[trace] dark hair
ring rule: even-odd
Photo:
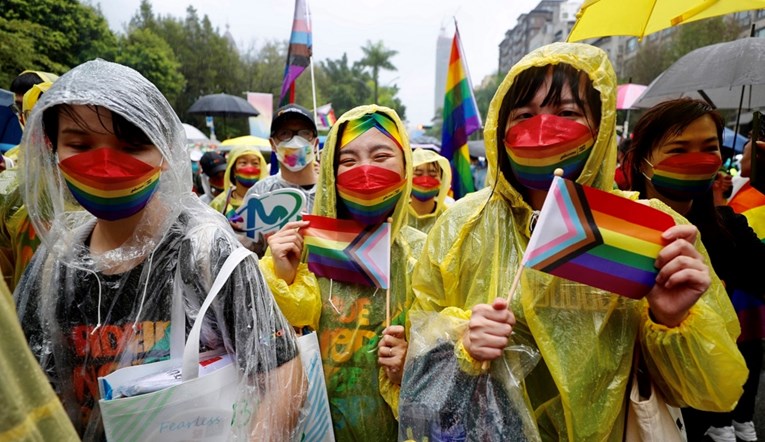
[[[722,136],[724,121],[721,115],[708,104],[702,101],[688,98],[682,98],[661,103],[646,111],[635,125],[631,144],[625,154],[625,159],[623,163],[623,171],[625,175],[631,178],[630,185],[631,189],[640,193],[641,197],[645,197],[646,188],[645,184],[646,180],[642,173],[648,159],[653,151],[669,138],[681,134],[691,123],[704,116],[710,116],[716,126],[719,146],[722,146]]]
[[[10,91],[16,94],[24,94],[34,86],[34,85],[39,84],[44,82],[45,80],[40,77],[37,73],[33,72],[27,72],[21,74],[15,78],[12,82],[10,86]]]
[[[502,149],[506,126],[508,118],[513,110],[529,104],[545,81],[549,72],[552,76],[550,88],[541,105],[545,106],[549,104],[559,105],[564,87],[568,85],[571,90],[573,100],[583,110],[589,110],[594,120],[590,126],[596,132],[600,125],[602,106],[600,92],[595,89],[588,75],[568,64],[560,64],[532,67],[521,72],[516,78],[504,98],[498,115],[497,130],[498,161],[499,169],[507,180],[518,190],[523,192],[524,187],[519,185],[511,171],[511,166],[506,152]],[[580,95],[583,86],[584,96]]]
[[[100,124],[107,133],[115,135],[117,138],[130,144],[143,145],[154,145],[155,143],[140,129],[121,115],[104,107],[92,105],[87,106],[98,114]],[[51,107],[45,110],[43,114],[43,129],[46,136],[50,141],[55,152],[57,148],[57,139],[59,123],[59,116],[63,114],[70,118],[82,129],[87,130],[89,126],[74,111],[70,105],[62,104]],[[112,119],[112,127],[107,127],[101,117],[105,112],[110,112]]]
[[[680,134],[693,122],[705,116],[709,116],[713,121],[716,127],[719,147],[722,147],[722,136],[724,125],[723,117],[712,107],[703,101],[687,98],[681,98],[660,103],[647,111],[635,125],[631,144],[625,155],[622,169],[629,181],[630,189],[639,192],[641,198],[646,198],[646,178],[643,174],[643,169],[652,152],[668,139]],[[693,199],[690,212],[684,215],[690,222],[697,226],[703,237],[713,234],[704,232],[710,229],[718,233],[727,234],[727,230],[724,226],[714,204],[713,191],[709,191]]]

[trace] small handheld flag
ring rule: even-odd
[[[390,260],[390,223],[382,223],[378,225],[364,226],[351,220],[343,220],[313,215],[304,215],[302,219],[311,223],[303,232],[304,240],[308,253],[307,263],[309,270],[317,275],[339,281],[377,287],[385,289],[389,288]]]
[[[660,234],[676,224],[670,215],[640,203],[555,176],[546,198],[536,226],[523,257],[523,266],[528,267],[634,299],[640,299],[652,289],[658,272],[654,263],[665,243]]]

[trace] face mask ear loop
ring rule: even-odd
[[[139,307],[135,320],[132,327],[134,333],[137,333],[137,324],[140,318],[144,304],[148,286],[149,284],[152,267],[153,257],[156,249],[149,255],[148,266],[149,266],[147,272],[146,280]]]

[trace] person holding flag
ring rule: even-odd
[[[412,327],[411,336],[426,333],[438,323],[449,324],[454,348],[452,354],[462,372],[475,376],[486,372],[504,353],[505,347],[519,337],[537,347],[542,358],[519,386],[532,409],[536,424],[528,436],[531,440],[622,440],[625,426],[626,401],[634,348],[639,345],[653,380],[670,403],[727,411],[735,405],[747,372],[734,340],[739,331],[734,311],[718,278],[709,272],[706,254],[695,229],[663,204],[649,203],[673,215],[679,224],[663,232],[664,245],[655,264],[659,271],[655,284],[644,300],[636,301],[531,269],[522,270],[520,285],[510,305],[505,299],[514,279],[556,168],[563,169],[563,177],[607,192],[613,188],[616,153],[615,124],[616,77],[606,53],[592,45],[554,43],[532,51],[511,68],[491,102],[484,134],[490,172],[488,187],[456,202],[431,230],[413,276],[414,302],[410,312],[434,312],[434,320],[419,329]],[[407,390],[409,378],[405,372],[402,391]]]
[[[448,160],[431,150],[419,148],[413,151],[414,176],[413,180],[408,222],[410,226],[427,234],[438,218],[447,209],[445,202],[450,188],[451,178],[451,168]]]
[[[342,115],[330,131],[325,145],[313,211],[327,224],[353,221],[352,225],[365,232],[374,230],[390,219],[389,275],[385,275],[389,289],[389,302],[384,289],[342,281],[356,278],[344,264],[335,260],[336,267],[320,266],[313,268],[322,275],[315,275],[309,270],[313,257],[311,248],[313,221],[292,222],[268,239],[270,250],[261,261],[261,267],[279,305],[292,325],[308,325],[318,331],[335,436],[336,440],[392,441],[398,436],[397,416],[399,387],[407,348],[403,327],[411,300],[411,272],[424,244],[424,234],[408,226],[407,218],[412,178],[411,150],[403,123],[392,109],[375,105],[356,107]],[[345,232],[330,233],[330,247],[347,236]],[[307,258],[303,252],[304,243],[308,245]],[[386,312],[389,308],[390,327]]]

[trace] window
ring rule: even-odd
[[[765,27],[764,27],[755,31],[755,37],[765,37]]]

